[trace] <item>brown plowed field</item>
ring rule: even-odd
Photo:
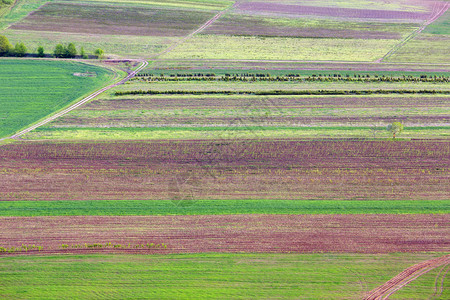
[[[290,97],[278,97],[270,96],[264,97],[260,96],[254,97],[234,97],[230,96],[218,97],[203,97],[199,96],[183,97],[172,97],[166,95],[162,96],[134,96],[137,98],[127,98],[97,99],[92,101],[81,108],[83,110],[123,110],[174,109],[180,108],[187,109],[214,109],[255,108],[266,109],[289,108],[357,108],[361,107],[365,108],[380,107],[386,108],[447,107],[450,105],[450,101],[448,97],[381,97],[347,96],[305,97],[298,96]]]
[[[338,253],[379,253],[432,251],[443,252],[450,250],[450,229],[447,215],[217,215],[213,216],[177,216],[105,217],[86,216],[70,217],[0,217],[0,247],[16,247],[22,244],[43,246],[45,251],[50,252],[73,251],[60,249],[61,244],[108,243],[132,244],[163,243],[167,245],[167,249],[162,250],[134,249],[105,249],[97,251],[118,251],[181,253],[216,252],[267,252],[284,253],[288,252],[303,253],[331,252]],[[95,251],[86,249],[75,249],[76,252]]]
[[[194,179],[191,187],[198,199],[369,199],[375,200],[388,199],[396,200],[447,199],[450,193],[448,168],[450,156],[450,144],[446,141],[273,141],[218,140],[212,141],[81,143],[74,144],[58,143],[26,143],[0,146],[0,200],[9,200],[155,199],[171,199],[174,179],[185,176]]]
[[[154,7],[127,7],[108,5],[102,5],[62,3],[48,3],[32,13],[23,20],[11,26],[10,29],[41,31],[51,31],[75,33],[119,35],[158,36],[175,36],[179,37],[187,35],[199,27],[209,19],[215,15],[215,12],[208,12],[174,9],[162,9]]]

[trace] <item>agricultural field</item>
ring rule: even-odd
[[[362,299],[367,292],[381,283],[388,280],[416,261],[426,260],[437,256],[432,254],[407,254],[400,256],[396,254],[383,255],[339,254],[219,254],[128,255],[113,256],[112,255],[81,255],[49,256],[21,256],[1,258],[0,275],[7,274],[8,279],[0,287],[0,293],[3,297],[19,299],[25,298],[42,299],[44,290],[48,298],[60,298],[69,293],[75,298],[126,298],[131,296],[138,298],[182,299],[203,298],[272,298],[289,299],[296,298],[300,295],[307,299],[325,298],[330,299]],[[430,295],[427,291],[421,291],[414,296],[424,298]],[[32,285],[43,287],[43,289],[33,288],[27,289],[23,287]],[[166,274],[164,281],[153,274]],[[446,299],[447,291],[441,299]]]
[[[3,145],[0,149],[2,167],[0,171],[0,195],[3,200],[133,200],[246,199],[341,200],[448,200],[449,191],[447,166],[449,162],[449,144],[446,140],[391,141],[350,141],[328,140],[296,141],[219,139],[210,141],[173,141],[78,143],[50,143],[46,142]]]
[[[22,41],[28,49],[24,58],[0,57],[0,299],[58,299],[70,296],[75,299],[382,299],[449,299],[448,274],[450,263],[450,173],[450,83],[448,1],[394,0],[268,0],[264,1],[242,0],[17,0],[9,6],[0,5],[0,31],[14,47],[3,55],[19,55],[14,46]],[[91,56],[60,60],[51,56],[58,43],[81,46]],[[95,59],[92,54],[100,47],[106,54]],[[37,47],[45,48],[44,58],[36,54]],[[83,99],[74,109],[63,109]]]
[[[113,72],[99,67],[82,63],[64,62],[51,62],[12,60],[3,60],[0,65],[0,138],[6,137],[54,112],[63,108],[74,101],[100,87],[113,79]],[[96,76],[76,76],[73,74],[88,74],[88,72]],[[18,96],[17,91],[21,91]]]

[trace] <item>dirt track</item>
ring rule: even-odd
[[[130,73],[125,78],[120,81],[113,84],[107,86],[91,94],[80,101],[61,111],[33,125],[11,136],[6,138],[0,139],[0,141],[7,139],[16,139],[25,134],[56,119],[57,118],[62,116],[77,108],[82,105],[91,100],[105,91],[122,84],[126,82],[137,74],[137,73],[148,65],[148,62],[144,60],[138,60],[142,63],[137,69]]]
[[[393,278],[382,285],[376,288],[370,292],[368,296],[363,299],[367,300],[377,300],[388,299],[388,297],[405,286],[406,285],[422,275],[427,273],[438,267],[443,266],[450,264],[450,254],[444,256],[426,261],[412,266],[406,269]]]
[[[425,30],[427,26],[431,24],[444,14],[448,10],[450,3],[440,2],[439,4],[435,4],[433,8],[433,12],[431,18],[425,22],[415,31],[409,35],[392,49],[384,56],[374,62],[379,63],[391,56],[396,52],[408,42],[414,38],[424,30]]]

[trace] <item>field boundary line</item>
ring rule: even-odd
[[[172,51],[180,45],[197,34],[204,30],[211,25],[226,13],[232,8],[234,8],[237,4],[238,3],[234,3],[233,5],[223,10],[218,13],[213,17],[206,22],[200,27],[193,32],[186,36],[182,38],[182,39],[163,51],[153,56],[152,59],[154,59],[166,54]]]
[[[450,254],[444,256],[425,261],[418,264],[412,266],[404,270],[394,277],[382,285],[370,291],[368,295],[363,299],[367,300],[379,300],[388,299],[388,297],[408,284],[417,278],[441,266],[450,264]]]
[[[438,3],[437,5],[436,2],[433,8],[433,12],[430,19],[424,22],[419,28],[414,31],[399,43],[393,47],[390,51],[381,58],[375,61],[377,63],[381,63],[386,59],[393,55],[408,42],[414,38],[422,32],[428,26],[434,22],[444,14],[448,10],[450,3],[446,2],[444,2],[442,7],[437,7]]]
[[[132,72],[127,75],[126,77],[119,81],[97,90],[81,100],[57,113],[52,115],[37,123],[8,137],[2,138],[0,140],[1,141],[8,139],[18,139],[23,135],[30,132],[35,129],[44,125],[66,114],[95,98],[95,97],[112,88],[123,84],[136,75],[140,71],[148,65],[148,62],[145,60],[139,60],[142,64]]]

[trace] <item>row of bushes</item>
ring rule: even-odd
[[[21,42],[18,43],[13,47],[5,36],[0,35],[0,56],[11,56],[22,57],[27,55],[27,47]],[[70,43],[67,45],[57,44],[53,52],[53,56],[57,58],[74,58],[77,56],[78,52],[74,43]],[[39,46],[36,51],[37,57],[45,57],[45,49],[41,46]],[[89,58],[85,51],[83,47],[81,47],[79,53],[80,57],[85,59]],[[102,58],[104,55],[104,51],[99,48],[94,53],[98,58]]]
[[[343,82],[414,82],[428,82],[445,83],[449,82],[449,78],[445,77],[431,77],[427,78],[415,77],[389,77],[367,78],[337,77],[308,77],[304,78],[279,76],[275,77],[236,77],[238,76],[230,77],[225,76],[217,77],[208,76],[202,77],[183,77],[171,76],[169,77],[147,77],[133,78],[136,80],[148,82],[171,81],[229,81],[252,82],[256,81],[273,82]]]
[[[186,91],[176,90],[166,91],[144,90],[135,90],[131,91],[116,91],[115,96],[132,95],[159,95],[163,94],[174,95],[213,95],[217,94],[234,95],[359,95],[382,94],[450,94],[450,91],[424,90],[349,90],[312,90],[290,91],[283,90],[261,91]]]

